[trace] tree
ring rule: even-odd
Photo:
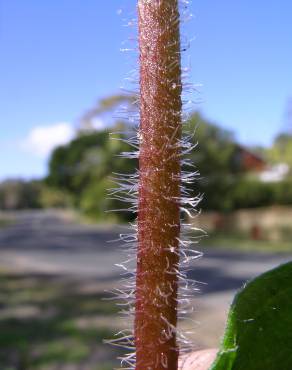
[[[292,134],[288,133],[281,133],[276,137],[272,146],[272,147],[265,150],[265,153],[267,157],[271,162],[275,164],[280,163],[287,163],[292,169]]]
[[[0,209],[20,209],[37,208],[41,208],[40,195],[42,189],[42,185],[41,181],[7,180],[0,184]]]
[[[87,156],[89,150],[96,149],[105,149],[106,143],[108,140],[109,131],[102,131],[88,134],[82,134],[72,141],[67,145],[56,148],[52,154],[49,164],[49,174],[46,180],[49,185],[73,192],[76,194],[80,193],[89,180],[90,175],[92,172],[92,165],[98,164],[99,157],[95,158]],[[98,161],[95,163],[90,163],[90,161]]]
[[[74,201],[75,206],[79,208],[92,217],[99,218],[109,218],[114,216],[104,213],[112,209],[120,209],[126,207],[123,203],[113,199],[108,195],[109,189],[117,185],[111,180],[114,172],[119,172],[128,173],[133,172],[136,165],[135,161],[131,161],[119,155],[122,152],[126,152],[130,151],[130,145],[123,141],[120,132],[124,127],[120,122],[112,130],[114,135],[110,135],[110,130],[83,132],[76,138],[67,145],[56,148],[52,154],[49,164],[49,174],[45,183],[54,188],[61,189],[70,194]],[[124,211],[118,216],[122,219],[133,219],[127,215]]]
[[[213,123],[205,119],[199,112],[195,112],[190,118],[186,127],[187,131],[194,133],[192,140],[192,144],[198,143],[197,147],[191,153],[190,158],[199,170],[200,174],[195,187],[193,190],[193,194],[199,190],[199,192],[206,195],[200,204],[203,209],[228,210],[233,208],[232,199],[230,196],[231,190],[240,179],[241,168],[236,156],[237,147],[232,132],[225,130]]]

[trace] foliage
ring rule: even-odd
[[[193,140],[193,144],[198,143],[191,156],[192,161],[200,171],[200,176],[194,189],[194,193],[199,192],[205,195],[201,203],[201,207],[206,210],[210,210],[229,211],[242,208],[251,208],[279,204],[283,205],[292,204],[292,178],[288,177],[284,181],[267,183],[261,181],[255,177],[248,176],[241,164],[238,154],[238,147],[232,133],[205,119],[200,113],[196,112],[190,118],[187,129],[191,132],[194,132]],[[283,162],[290,163],[292,156],[292,136],[287,134],[281,135],[276,139],[273,147],[265,153],[261,153],[270,159],[272,163]],[[267,156],[269,152],[271,157]]]
[[[191,191],[193,195],[201,194],[205,195],[200,205],[205,210],[229,211],[241,208],[249,208],[279,204],[292,204],[292,180],[288,178],[285,182],[273,183],[264,183],[255,178],[248,177],[242,167],[238,153],[238,146],[231,132],[220,127],[206,119],[198,112],[193,112],[185,128],[186,132],[192,134],[191,143],[196,146],[192,152],[190,159],[200,171],[200,175]],[[62,190],[75,206],[81,209],[88,215],[96,219],[118,217],[123,220],[131,218],[125,211],[121,214],[105,214],[104,210],[125,208],[122,203],[107,198],[107,190],[115,186],[111,181],[112,172],[127,173],[133,173],[137,165],[135,161],[119,157],[119,152],[126,152],[131,150],[130,145],[121,141],[121,134],[117,133],[113,136],[119,140],[113,140],[108,130],[101,131],[83,130],[72,142],[65,146],[61,146],[54,150],[49,165],[49,174],[45,182],[53,189]],[[104,109],[121,101],[123,97],[114,97],[100,103],[99,109]],[[126,128],[125,124],[120,122],[111,130],[118,133]]]
[[[257,180],[242,179],[242,180],[237,182],[233,188],[231,189],[230,196],[233,203],[232,206],[233,209],[247,208],[251,208],[271,205],[275,203],[276,199],[276,183],[264,183]]]
[[[228,210],[233,209],[232,201],[230,194],[232,189],[238,180],[237,176],[241,169],[240,163],[237,159],[236,154],[237,147],[233,135],[230,131],[221,128],[215,124],[206,120],[198,111],[191,116],[185,131],[192,133],[192,145],[198,143],[197,147],[192,152],[190,160],[200,171],[200,176],[193,190],[194,195],[198,193],[206,194],[200,204],[203,209]]]
[[[135,161],[118,157],[119,153],[131,150],[130,146],[119,140],[111,140],[108,129],[104,131],[84,131],[68,145],[59,147],[53,152],[49,165],[49,174],[46,181],[49,186],[69,192],[73,196],[75,206],[80,207],[86,214],[96,218],[104,217],[103,209],[116,209],[124,208],[124,206],[106,198],[106,188],[111,188],[115,184],[110,184],[110,179],[112,172],[127,173],[133,173],[136,165]],[[234,160],[235,145],[232,134],[228,131],[222,129],[204,119],[200,113],[196,112],[191,116],[186,129],[195,134],[192,138],[193,144],[199,143],[198,147],[193,152],[191,160],[201,171],[201,177],[193,191],[195,195],[199,192],[208,194],[202,204],[202,208],[225,209],[233,208],[226,194],[230,193],[227,189],[233,187],[234,175],[237,171],[237,165]],[[120,122],[113,130],[120,131],[125,128]],[[115,139],[121,139],[121,134],[115,134]],[[121,216],[124,220],[127,214],[123,212]]]
[[[113,129],[113,135],[107,130],[103,131],[83,132],[66,146],[56,148],[52,155],[49,165],[49,174],[46,180],[47,185],[56,189],[60,189],[70,194],[73,199],[73,203],[91,217],[98,219],[103,218],[113,218],[113,215],[105,214],[105,210],[125,208],[125,205],[115,200],[109,199],[107,193],[109,189],[116,186],[111,179],[114,173],[134,173],[135,161],[126,159],[120,156],[120,152],[126,152],[131,150],[130,145],[122,141],[121,133],[116,132],[125,128],[119,123]],[[119,216],[123,219],[129,219],[125,212]]]
[[[232,202],[232,209],[249,208],[261,207],[273,205],[287,205],[292,204],[292,179],[287,179],[281,182],[260,182],[259,180],[243,178],[238,180],[236,184],[232,188],[229,194],[230,198],[230,202]]]
[[[55,187],[73,192],[80,192],[85,185],[89,182],[93,168],[98,170],[100,172],[104,169],[101,155],[93,156],[89,154],[89,149],[98,148],[102,154],[105,148],[109,132],[105,131],[87,134],[84,134],[79,136],[67,145],[56,148],[53,153],[49,163],[49,175],[47,179],[47,183],[52,186]]]
[[[8,210],[11,209],[18,209],[37,208],[41,207],[40,199],[40,195],[42,187],[41,181],[35,181],[13,180],[8,180],[0,183],[0,209]]]
[[[185,127],[186,133],[192,133],[192,143],[194,144],[198,143],[198,147],[192,151],[192,159],[197,167],[201,169],[202,166],[204,173],[201,175],[205,176],[214,172],[219,173],[222,171],[225,173],[232,172],[237,172],[239,169],[234,159],[233,155],[236,148],[233,133],[220,127],[214,123],[209,121],[203,117],[201,113],[195,111],[191,116]]]
[[[284,133],[278,135],[275,139],[273,144],[272,147],[265,150],[265,153],[268,159],[269,160],[273,163],[287,163],[291,168],[292,164],[292,134]]]
[[[72,198],[68,193],[63,190],[60,190],[56,188],[52,188],[45,185],[43,185],[41,189],[39,197],[40,199],[40,203],[43,208],[69,208],[72,204]]]
[[[111,221],[115,222],[120,221],[128,221],[132,220],[133,216],[129,215],[127,211],[122,211],[126,208],[124,203],[111,198],[108,193],[114,184],[109,177],[105,177],[97,182],[92,181],[84,190],[80,199],[80,209],[87,215],[91,218],[101,221]]]
[[[292,263],[289,262],[256,278],[252,281],[241,291],[236,296],[230,310],[225,333],[219,353],[211,370],[256,370],[260,369],[279,370],[288,370],[292,368],[292,355],[291,350],[292,338],[291,325],[292,327],[291,305],[292,290],[291,286],[292,272]]]

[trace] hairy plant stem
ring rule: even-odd
[[[181,118],[181,74],[178,0],[138,0],[140,67],[140,126],[139,133],[140,143],[139,166],[138,232],[138,243],[136,289],[135,320],[136,370],[177,370],[178,350],[176,335],[179,250],[180,218],[180,158]]]

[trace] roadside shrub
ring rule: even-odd
[[[129,212],[124,211],[114,212],[107,212],[110,210],[120,210],[126,208],[125,204],[114,199],[108,194],[109,190],[114,187],[113,183],[109,178],[105,178],[95,183],[93,181],[85,188],[81,195],[80,202],[79,206],[81,210],[85,215],[94,220],[101,221],[129,221],[133,220],[134,216],[129,216]]]
[[[276,192],[276,199],[278,204],[285,205],[291,205],[292,203],[292,178],[289,178],[279,183],[277,183]]]
[[[6,180],[0,184],[0,209],[8,210],[23,209],[28,209],[41,208],[40,198],[40,194],[42,187],[42,181],[29,181],[19,180],[15,180]]]
[[[255,180],[243,180],[236,183],[230,195],[232,200],[232,209],[248,208],[252,208],[272,205],[277,203],[277,184],[273,183],[265,183]]]
[[[43,186],[40,193],[40,203],[43,208],[68,208],[72,207],[73,202],[72,197],[69,193],[59,189],[53,188],[51,188],[47,186]]]

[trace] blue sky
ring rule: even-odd
[[[0,149],[0,178],[11,177],[39,177],[46,173],[48,155],[52,147],[72,138],[79,117],[100,98],[118,92],[124,78],[135,64],[135,53],[122,53],[123,41],[135,36],[135,29],[123,25],[135,16],[136,0],[110,0],[106,1],[86,0],[52,0],[48,1],[30,0],[0,0]],[[270,144],[274,136],[283,128],[284,114],[287,101],[292,95],[292,24],[291,20],[292,4],[289,0],[279,0],[275,2],[243,0],[238,1],[228,0],[196,0],[189,8],[194,17],[184,29],[189,39],[193,39],[189,53],[191,69],[190,81],[201,85],[201,102],[198,107],[208,118],[234,131],[238,140],[245,144]]]

